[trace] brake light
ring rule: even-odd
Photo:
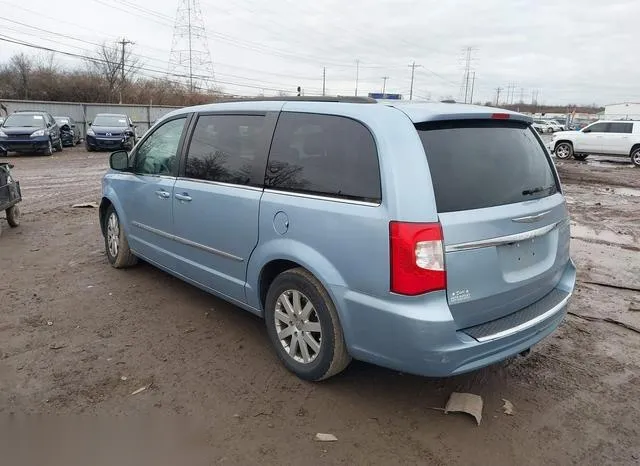
[[[506,113],[495,113],[490,117],[493,119],[503,120],[510,119],[510,114]]]
[[[418,295],[433,291],[446,289],[446,274],[444,261],[443,238],[442,230],[439,223],[409,223],[391,221],[390,226],[390,258],[391,292],[406,295]]]

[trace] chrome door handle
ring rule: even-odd
[[[167,199],[170,197],[170,193],[166,191],[162,190],[158,190],[154,193],[161,199]]]
[[[177,199],[181,201],[189,202],[193,199],[186,193],[184,193],[182,194],[177,193],[173,196]]]

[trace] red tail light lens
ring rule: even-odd
[[[493,119],[503,120],[510,119],[510,114],[504,113],[495,113],[490,117]]]
[[[390,222],[390,237],[391,291],[395,293],[406,295],[418,295],[433,291],[446,289],[446,274],[444,262],[443,237],[440,223],[418,223]]]

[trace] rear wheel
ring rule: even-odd
[[[566,142],[562,142],[557,144],[555,148],[555,154],[557,158],[562,159],[568,159],[574,154],[573,147],[570,143]]]
[[[18,227],[20,223],[20,210],[17,204],[5,210],[8,223],[11,227]]]
[[[634,147],[636,148],[632,149],[631,156],[631,161],[636,167],[640,167],[640,147]]]
[[[288,369],[304,380],[317,381],[328,378],[340,372],[346,368],[351,359],[347,351],[342,330],[335,307],[326,290],[312,274],[300,267],[286,271],[277,276],[271,285],[267,294],[265,305],[265,321],[269,337],[280,359]]]
[[[127,239],[124,230],[121,226],[117,213],[112,205],[108,207],[105,218],[105,226],[104,230],[105,246],[107,257],[111,265],[115,268],[124,268],[132,266],[136,264],[138,260],[129,248]]]

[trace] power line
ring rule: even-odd
[[[41,46],[14,39],[10,37],[0,33],[0,41],[12,43],[32,48],[60,54],[63,55],[99,63],[107,63],[107,61],[94,57],[59,50],[48,47]],[[222,81],[218,80],[215,82],[233,86],[257,89],[261,89],[279,92],[293,92],[286,89],[255,85],[236,83],[237,82]],[[185,74],[172,73],[156,69],[141,66],[137,68],[143,71],[147,71],[153,73],[180,78],[187,78],[190,76]],[[213,78],[205,76],[194,75],[194,78],[210,82]]]

